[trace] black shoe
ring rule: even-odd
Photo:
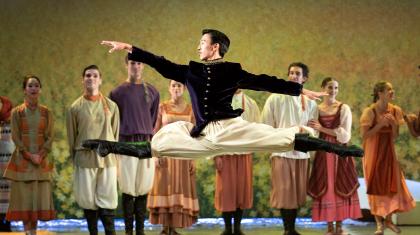
[[[99,216],[101,220],[105,231],[105,235],[116,235],[115,227],[114,222],[114,215],[115,217],[114,211],[113,209],[109,209],[99,208]]]
[[[233,234],[236,235],[246,235],[242,232],[241,227],[241,222],[243,214],[243,210],[239,208],[238,207],[234,213],[233,212],[234,222],[234,230]]]
[[[99,218],[98,211],[96,210],[89,210],[85,209],[84,212],[85,217],[86,219],[89,232],[90,235],[97,235],[98,233],[98,229],[97,225],[98,221],[98,216]]]
[[[136,235],[145,235],[144,230],[144,224],[146,216],[147,196],[147,194],[143,195],[142,195],[135,197],[134,202],[135,225]]]
[[[122,203],[123,213],[125,228],[125,234],[128,235],[133,235],[134,212],[134,197],[130,195],[123,193],[122,194]]]
[[[241,229],[237,229],[239,230],[234,230],[234,231],[233,235],[245,235],[245,233],[243,233]]]
[[[311,137],[307,134],[302,134],[298,133],[300,134],[295,134],[295,141],[294,150],[305,152],[311,151],[322,150],[327,152],[331,152],[343,157],[349,156],[358,157],[363,157],[364,153],[363,149],[359,148],[359,147],[354,145],[350,146],[341,145],[341,144],[332,143],[322,139]]]
[[[232,231],[226,230],[226,229],[219,235],[233,235]]]
[[[111,153],[119,154],[136,157],[142,159],[151,158],[151,148],[149,142],[143,142],[138,144],[134,143],[115,142],[103,140],[95,139],[91,139],[83,141],[82,146],[89,149],[94,150],[101,156],[104,157]]]

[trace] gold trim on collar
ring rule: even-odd
[[[223,58],[219,58],[221,59],[217,59],[209,61],[203,61],[203,64],[208,65],[212,65],[221,63],[225,62],[223,60]]]

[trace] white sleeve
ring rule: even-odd
[[[274,96],[272,95],[267,99],[261,114],[261,123],[263,123],[271,126],[276,128],[277,126],[275,115],[276,110],[274,102]]]
[[[254,100],[250,99],[249,102],[249,108],[251,111],[250,117],[249,118],[251,122],[260,122],[260,116],[261,116],[259,108],[257,104]]]
[[[318,106],[316,102],[312,100],[309,100],[309,98],[305,97],[309,102],[308,101],[308,106],[310,106],[310,112],[308,120],[312,120],[313,119],[318,120],[319,118],[319,113]],[[319,131],[312,128],[316,137],[319,137]],[[308,127],[309,129],[309,126]]]
[[[340,124],[338,128],[334,129],[334,133],[335,133],[337,137],[337,141],[341,143],[347,143],[351,140],[351,136],[352,114],[349,106],[345,104],[343,104],[341,109],[340,116]]]

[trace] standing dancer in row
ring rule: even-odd
[[[54,219],[56,214],[53,202],[53,188],[52,181],[54,166],[54,161],[48,153],[51,151],[53,139],[53,119],[52,112],[45,106],[39,104],[39,99],[41,92],[42,85],[39,78],[33,75],[29,75],[24,78],[23,85],[23,91],[25,95],[24,103],[13,109],[11,116],[12,138],[16,147],[3,176],[11,181],[10,201],[6,219],[10,221],[23,220],[25,235],[35,235],[36,233],[38,220],[46,221]]]
[[[364,110],[360,119],[361,132],[363,140],[363,146],[365,153],[363,164],[364,175],[366,182],[369,205],[371,212],[375,217],[377,228],[375,235],[383,235],[385,227],[397,233],[402,232],[392,221],[392,214],[399,212],[407,212],[415,207],[415,201],[408,190],[403,173],[397,159],[395,148],[395,141],[399,134],[399,127],[403,122],[403,114],[401,108],[395,105],[390,103],[394,98],[394,91],[392,85],[388,82],[380,82],[374,85],[373,94],[373,104],[368,107]]]
[[[286,152],[273,152],[271,155],[271,188],[270,201],[271,207],[280,209],[281,215],[283,219],[284,231],[284,235],[300,235],[295,229],[295,223],[297,216],[298,208],[304,205],[306,200],[310,154],[297,151],[290,151]],[[262,113],[262,122],[275,128],[289,128],[295,126],[303,126],[317,134],[315,130],[311,129],[308,125],[309,121],[318,118],[317,103],[304,95],[294,96],[289,96],[281,94],[273,94],[268,97]],[[309,79],[309,70],[308,66],[300,62],[290,63],[288,70],[288,77],[289,81],[302,85]]]
[[[97,150],[102,156],[111,152],[124,154],[128,151],[137,151],[136,157],[148,157],[152,150],[155,157],[166,156],[186,158],[212,157],[228,153],[243,152],[261,152],[265,151],[278,152],[285,152],[293,150],[305,152],[319,149],[337,153],[341,156],[362,156],[364,151],[356,146],[346,147],[300,133],[307,128],[298,126],[285,129],[277,129],[267,125],[258,123],[249,123],[241,118],[242,109],[233,109],[231,105],[233,95],[239,88],[280,93],[297,96],[303,94],[312,99],[325,95],[324,93],[310,91],[302,88],[301,84],[262,74],[256,75],[249,73],[242,69],[240,64],[223,61],[223,57],[228,49],[230,42],[227,36],[221,31],[211,30],[203,30],[201,39],[197,49],[202,63],[192,61],[187,65],[176,64],[166,59],[126,43],[111,41],[102,41],[103,44],[111,47],[110,52],[121,50],[129,51],[129,59],[150,65],[166,78],[175,80],[186,85],[189,91],[196,120],[196,125],[186,122],[176,122],[165,126],[154,136],[151,143],[139,143],[127,144],[93,139],[84,142],[84,147]]]
[[[243,214],[243,210],[252,208],[253,200],[253,178],[252,170],[253,164],[252,157],[253,153],[237,153],[218,156],[214,158],[216,169],[215,206],[216,210],[222,212],[222,216],[225,224],[225,228],[221,235],[232,235],[232,218],[234,219],[233,234],[238,235],[242,235],[241,226],[241,222]],[[239,89],[232,98],[232,106],[235,110],[239,108],[245,111],[240,115],[243,119],[249,122],[260,122],[260,111],[256,102]]]
[[[98,156],[95,151],[88,150],[82,147],[82,142],[87,139],[95,138],[112,141],[118,140],[119,126],[119,113],[117,105],[112,101],[100,93],[100,88],[102,81],[100,70],[96,65],[90,65],[83,70],[82,75],[83,89],[84,87],[83,95],[74,101],[68,110],[67,115],[67,131],[70,155],[74,166],[74,175],[73,190],[76,202],[84,211],[87,222],[90,235],[98,234],[97,222],[99,217],[104,225],[106,235],[115,235],[114,220],[114,211],[117,207],[118,202],[117,181],[117,161],[115,155],[111,154],[104,158]]]
[[[342,158],[332,153],[327,153],[324,151],[317,151],[315,155],[314,161],[308,187],[308,194],[313,198],[312,209],[312,221],[328,221],[327,235],[346,235],[342,228],[342,221],[348,218],[356,219],[362,216],[360,208],[357,190],[359,186],[357,173],[353,158]],[[336,99],[339,89],[339,84],[335,79],[328,77],[323,80],[321,86],[328,95],[323,98],[323,102],[318,106],[319,114],[319,119],[309,122],[310,126],[320,132],[320,137],[331,142],[345,144],[349,142],[351,137],[352,114],[349,106],[341,102]]]
[[[159,93],[153,86],[145,81],[143,77],[144,64],[129,59],[125,56],[125,61],[128,77],[123,83],[110,92],[110,97],[118,106],[120,114],[120,120],[119,141],[125,142],[150,141],[153,134],[153,129],[157,118],[159,101]],[[144,222],[146,213],[147,193],[152,189],[154,170],[154,162],[150,159],[138,159],[119,154],[118,158],[119,176],[118,175],[119,187],[122,192],[122,204],[125,227],[125,231],[127,235],[133,234],[133,223],[135,217],[136,231],[136,235],[144,235]]]
[[[192,226],[197,220],[199,211],[199,207],[196,189],[195,172],[195,168],[193,160],[188,159],[175,159],[164,157],[157,159],[153,188],[149,194],[147,206],[149,210],[151,224],[162,224],[163,227],[160,235],[175,235],[179,234],[175,228],[184,228]],[[171,80],[169,86],[170,100],[161,103],[159,107],[159,113],[156,124],[155,130],[157,131],[167,124],[179,121],[185,121],[194,123],[194,118],[191,105],[183,99],[184,85],[178,82]]]

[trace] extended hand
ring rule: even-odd
[[[111,53],[115,51],[124,50],[131,52],[132,50],[132,45],[126,43],[114,41],[103,41],[102,40],[101,45],[105,45],[111,47],[111,50],[110,48],[109,53]]]
[[[390,125],[394,126],[398,124],[397,121],[393,115],[389,113],[388,113],[384,115],[384,118],[388,120],[389,124],[392,124]]]
[[[308,122],[308,126],[316,130],[320,131],[320,130],[322,126],[319,122],[318,120],[314,119],[313,119]]]
[[[382,129],[382,127],[386,127],[390,125],[390,123],[389,118],[388,120],[385,116],[381,116],[379,119],[378,123],[376,124],[379,125]]]
[[[320,97],[325,96],[326,96],[329,94],[325,92],[317,92],[305,89],[302,89],[302,94],[306,95],[309,99],[316,100],[320,100]]]

